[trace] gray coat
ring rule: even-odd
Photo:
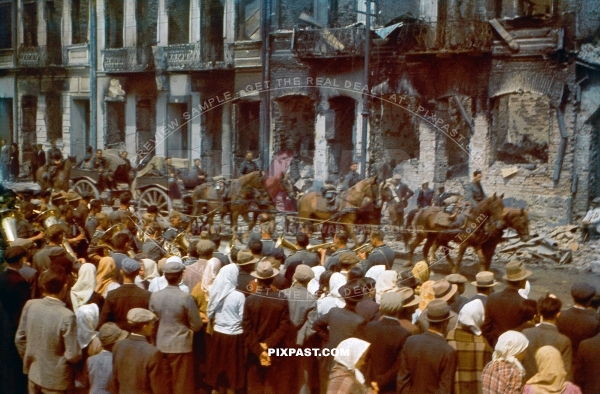
[[[16,348],[23,359],[23,372],[29,375],[29,380],[47,389],[60,391],[68,389],[73,383],[73,364],[81,358],[81,350],[77,340],[76,318],[73,312],[65,307],[62,301],[48,297],[28,301],[23,310],[15,339]]]
[[[163,353],[188,353],[192,351],[193,333],[199,331],[203,324],[200,318],[198,309],[194,300],[189,294],[183,292],[177,287],[169,285],[164,289],[152,294],[149,303],[149,309],[156,314],[159,319],[156,347]]]
[[[472,207],[473,207],[486,198],[486,196],[481,184],[482,183],[476,182],[470,182],[465,188],[465,199],[470,202]]]

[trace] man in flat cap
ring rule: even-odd
[[[406,340],[411,334],[400,324],[400,318],[402,313],[404,298],[403,293],[393,292],[387,292],[382,295],[380,302],[380,311],[382,315],[382,319],[369,322],[365,328],[365,340],[371,344],[370,352],[373,356],[367,366],[367,382],[375,382],[380,392],[396,392],[396,379],[400,366],[400,352]]]
[[[454,376],[457,364],[457,351],[447,344],[444,334],[446,332],[451,313],[450,308],[443,299],[434,299],[429,303],[427,308],[423,313],[429,324],[428,330],[421,334],[409,337],[406,341],[401,351],[400,369],[397,378],[397,393],[407,394],[412,393],[453,393]]]
[[[130,329],[127,322],[127,316],[129,311],[134,308],[148,308],[148,305],[151,293],[135,284],[135,279],[138,275],[142,266],[137,260],[127,257],[122,260],[122,265],[120,272],[123,278],[123,284],[117,288],[108,292],[100,314],[99,327],[108,322],[113,322],[122,329],[129,331]]]
[[[251,275],[256,279],[258,287],[256,292],[247,297],[244,307],[242,326],[245,337],[245,342],[249,352],[248,357],[248,376],[247,389],[248,393],[285,393],[287,389],[287,376],[280,374],[279,369],[283,362],[283,358],[267,354],[270,348],[284,347],[286,337],[292,326],[289,310],[288,301],[282,293],[271,291],[272,280],[279,274],[278,270],[273,268],[270,262],[266,260],[260,260]],[[240,258],[238,254],[238,264],[240,264]]]
[[[506,273],[502,278],[506,280],[507,286],[504,290],[489,295],[485,307],[485,319],[481,328],[484,336],[492,348],[495,347],[498,337],[503,333],[509,330],[512,330],[529,320],[526,314],[525,298],[523,298],[517,290],[525,288],[527,278],[532,274],[531,271],[527,270],[522,262],[516,260],[508,263],[505,269]]]
[[[574,359],[575,358],[580,342],[586,339],[591,338],[600,333],[600,322],[594,310],[589,308],[591,300],[596,294],[596,289],[593,285],[583,282],[576,282],[571,289],[571,294],[574,302],[574,306],[568,309],[562,311],[558,318],[557,325],[559,332],[567,336],[571,341]]]
[[[194,371],[193,342],[194,332],[198,332],[203,325],[197,305],[191,295],[181,291],[178,286],[181,281],[185,266],[177,261],[166,262],[162,270],[168,283],[167,287],[152,294],[149,303],[149,309],[157,315],[159,322],[156,340],[156,346],[162,353],[168,364],[172,380],[172,386],[167,390],[173,393],[186,393],[195,391]]]
[[[133,308],[127,314],[127,320],[132,332],[127,338],[116,342],[113,348],[113,376],[116,392],[120,394],[139,393],[161,394],[169,391],[171,380],[166,364],[160,351],[154,346],[148,342],[147,338],[152,336],[157,319],[156,315],[147,309],[139,308]]]
[[[98,336],[102,345],[102,350],[100,353],[90,357],[86,362],[86,375],[88,379],[90,393],[114,392],[113,365],[113,358],[112,349],[117,341],[124,339],[128,336],[128,332],[119,328],[116,324],[108,322],[101,326],[99,331]]]

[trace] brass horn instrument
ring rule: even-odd
[[[321,244],[313,245],[312,245],[306,248],[310,252],[315,252],[319,249],[323,248],[324,249],[328,249],[334,246],[334,242],[330,242]]]
[[[5,209],[0,212],[1,221],[2,229],[3,233],[7,241],[12,242],[17,238],[16,212],[13,210]]]
[[[369,242],[368,242],[352,250],[356,253],[370,253],[374,248],[374,246]]]
[[[54,225],[59,224],[58,221],[60,217],[60,211],[55,208],[47,210],[40,213],[34,221],[41,221],[45,229],[49,230],[50,227]],[[63,248],[67,251],[67,253],[76,258],[77,258],[77,255],[72,248],[66,239],[62,243]]]
[[[185,231],[182,231],[176,236],[172,242],[175,245],[180,248],[187,254],[189,250],[189,241],[187,240]]]
[[[228,255],[230,254],[235,244],[233,236],[232,238],[228,243],[225,248],[223,252],[223,254]]]
[[[293,251],[298,251],[299,249],[298,247],[289,241],[284,238],[283,234],[281,234],[277,240],[275,246],[276,248],[281,247],[283,247],[289,249]]]
[[[97,246],[103,248],[107,249],[110,251],[116,251],[112,243],[112,238],[123,229],[123,225],[119,223],[119,224],[114,225],[107,229],[98,242]],[[134,258],[136,253],[132,250],[130,248],[127,252],[128,257]]]

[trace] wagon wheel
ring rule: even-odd
[[[90,181],[86,179],[80,179],[74,184],[73,188],[76,193],[81,196],[88,195],[94,195],[94,199],[100,199],[100,193],[96,186]]]
[[[152,187],[143,191],[140,197],[138,204],[138,210],[146,210],[149,206],[153,205],[157,206],[159,214],[163,217],[168,217],[170,212],[172,208],[172,204],[166,192],[158,188]]]

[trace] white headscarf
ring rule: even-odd
[[[480,299],[476,299],[469,302],[463,306],[459,312],[458,317],[458,323],[463,326],[469,328],[474,335],[480,336],[482,332],[480,328],[483,323],[484,319],[484,308],[483,303]]]
[[[339,292],[340,288],[347,283],[347,278],[345,275],[335,272],[331,277],[329,283],[329,292],[328,296],[333,297],[336,299],[335,305],[341,308],[345,307],[345,302]]]
[[[530,292],[531,288],[530,282],[527,279],[525,286],[525,288],[521,289],[518,290],[518,292],[524,299],[528,299],[528,296]]]
[[[337,347],[337,354],[334,358],[335,361],[346,367],[349,371],[353,371],[357,380],[362,384],[366,381],[363,375],[356,367],[356,365],[360,359],[370,346],[370,343],[357,338],[349,338],[342,341]]]
[[[376,288],[376,302],[380,304],[382,294],[386,292],[393,291],[397,289],[396,284],[398,280],[398,273],[393,270],[386,270],[382,273],[381,273],[376,281],[375,290]]]
[[[307,289],[311,294],[315,295],[317,292],[319,288],[319,281],[320,277],[325,270],[324,266],[319,265],[311,268],[315,275],[315,277],[309,281],[308,286],[307,284]]]
[[[99,307],[95,304],[90,304],[86,305],[79,307],[76,313],[77,327],[77,339],[81,348],[88,346],[93,339],[99,333],[96,331],[99,321]]]
[[[160,276],[157,265],[155,261],[151,259],[141,259],[141,261],[144,267],[144,276],[143,280],[146,280],[151,281],[151,280]]]
[[[237,285],[239,272],[239,267],[235,264],[228,264],[219,271],[212,285],[208,303],[207,311],[209,319],[213,318],[217,308],[221,305],[225,298],[235,290]]]
[[[386,271],[386,266],[384,265],[377,265],[373,266],[366,272],[365,277],[371,278],[376,281],[377,281],[378,277],[385,271]]]
[[[513,364],[518,367],[522,371],[524,371],[523,366],[515,356],[525,350],[528,346],[529,342],[526,336],[519,332],[510,330],[500,335],[496,344],[492,357],[492,362],[502,361],[503,360]]]
[[[80,268],[78,274],[78,279],[71,289],[70,295],[73,308],[75,312],[90,299],[96,287],[96,267],[90,263],[85,263]]]
[[[212,285],[221,267],[221,263],[219,259],[214,257],[207,261],[207,262],[202,278],[202,283],[201,287],[205,293],[209,294]]]

